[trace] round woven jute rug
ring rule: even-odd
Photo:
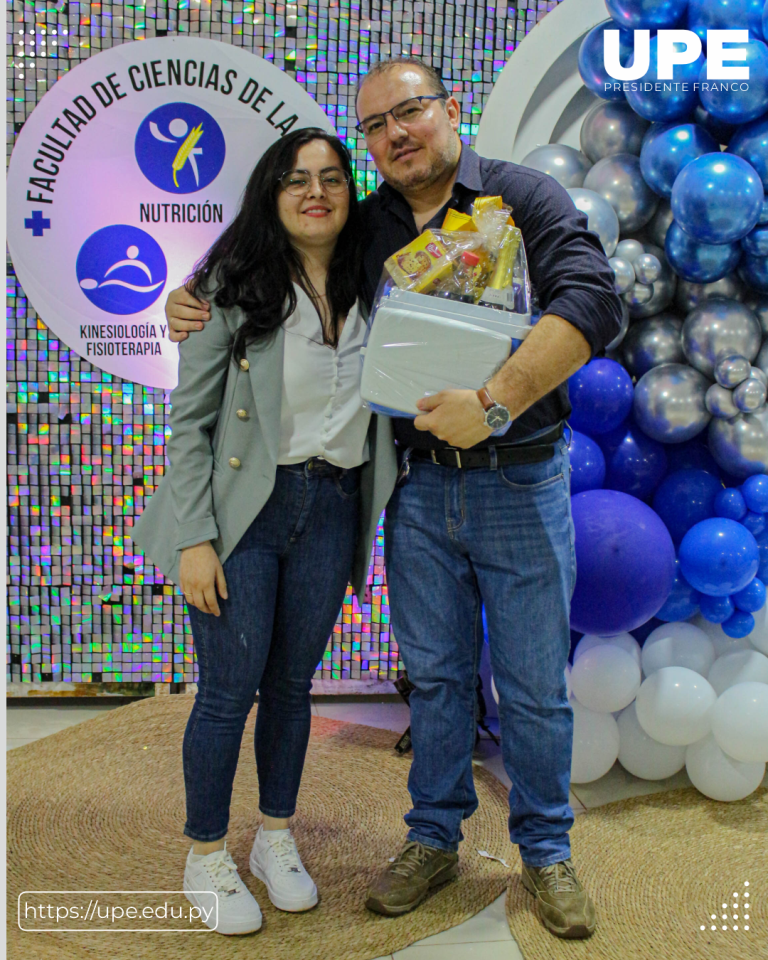
[[[233,794],[228,845],[243,880],[261,905],[265,920],[259,932],[245,936],[224,936],[208,930],[200,921],[146,918],[99,919],[109,906],[155,907],[161,902],[184,912],[191,906],[181,892],[185,859],[192,843],[182,832],[186,817],[181,743],[194,698],[168,695],[127,705],[7,753],[8,861],[8,957],[17,960],[91,960],[107,955],[124,960],[220,960],[358,960],[380,957],[469,919],[505,891],[510,873],[502,864],[477,855],[478,849],[509,860],[512,850],[506,827],[508,812],[506,790],[487,770],[474,768],[480,808],[464,825],[460,877],[434,892],[418,910],[397,919],[379,917],[364,908],[367,886],[377,871],[400,849],[406,832],[402,817],[410,806],[406,785],[410,761],[395,754],[391,731],[315,718],[293,829],[302,858],[319,887],[320,904],[305,914],[285,914],[272,907],[263,884],[251,875],[247,861],[260,818],[253,746],[256,707],[247,720]],[[24,912],[22,927],[56,932],[28,932],[18,929],[18,898],[21,891],[55,891],[21,898],[23,903],[52,904],[54,921]],[[95,901],[89,920],[55,920],[55,909],[79,905],[82,912]],[[166,891],[163,897],[103,891]],[[114,932],[118,928],[161,932]]]
[[[531,899],[514,868],[507,896],[507,912],[510,928],[526,960],[758,960],[768,957],[768,790],[762,788],[741,802],[723,803],[710,800],[692,788],[614,802],[579,815],[570,834],[574,866],[597,906],[597,930],[585,941],[563,941],[549,934],[530,910]]]

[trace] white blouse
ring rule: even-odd
[[[336,349],[324,344],[320,318],[310,298],[298,284],[294,284],[297,298],[297,308],[284,324],[285,337],[281,429],[278,464],[285,465],[304,461],[312,457],[321,457],[341,468],[356,467],[369,459],[367,435],[371,411],[363,407],[360,395],[361,365],[360,351],[367,327],[357,304],[349,311]]]

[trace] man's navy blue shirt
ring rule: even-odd
[[[452,197],[424,228],[440,228],[449,207],[468,214],[475,198],[481,195],[500,196],[512,208],[514,220],[522,232],[532,284],[537,294],[542,315],[549,313],[562,317],[583,332],[593,355],[601,352],[619,333],[622,314],[621,303],[615,292],[613,274],[597,235],[587,230],[587,217],[575,208],[565,189],[548,175],[510,162],[481,158],[470,147],[463,145]],[[385,183],[361,202],[366,234],[364,256],[363,299],[370,310],[386,259],[418,236],[413,214],[404,196]],[[475,446],[515,442],[567,418],[571,411],[566,382],[524,411],[502,438],[488,438]],[[429,432],[416,430],[410,418],[395,418],[394,431],[397,443],[422,449],[437,449],[448,445]]]

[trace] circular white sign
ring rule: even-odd
[[[262,58],[232,45],[209,40],[173,37],[125,43],[89,59],[61,78],[39,103],[19,135],[9,167],[7,219],[8,241],[16,273],[30,302],[47,326],[70,348],[101,369],[127,380],[168,389],[177,384],[177,346],[169,340],[164,313],[165,294],[180,284],[233,217],[251,170],[269,145],[292,129],[313,125],[334,133],[333,127],[319,105],[293,79]]]

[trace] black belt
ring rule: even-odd
[[[497,445],[492,448],[466,449],[451,447],[427,450],[412,448],[409,457],[421,460],[427,460],[440,465],[467,469],[491,467],[491,449],[495,449],[497,466],[542,462],[553,458],[555,451],[554,444],[563,436],[564,430],[562,421],[553,429],[529,442],[525,441],[512,445]]]

